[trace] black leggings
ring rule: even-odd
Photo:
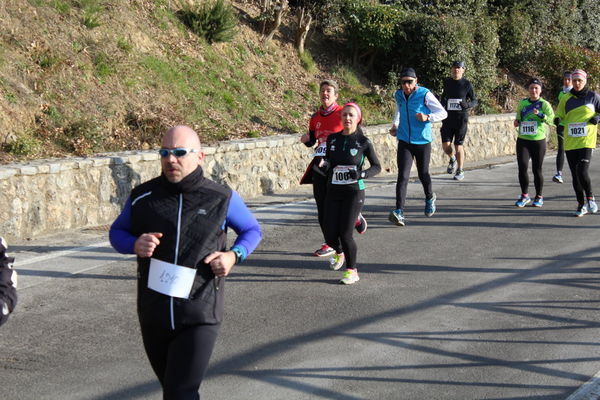
[[[397,156],[398,173],[396,189],[396,209],[403,209],[405,203],[407,191],[407,187],[410,176],[410,172],[414,158],[416,162],[417,170],[419,179],[422,183],[426,199],[431,199],[433,196],[432,182],[429,172],[429,168],[431,153],[431,143],[419,145],[415,144],[409,144],[403,141],[398,141]]]
[[[164,400],[200,400],[199,388],[206,372],[218,333],[220,325],[196,325],[172,331],[154,326],[142,326],[141,328],[144,346],[150,363],[162,386]]]
[[[563,170],[565,154],[564,149],[564,126],[559,124],[557,127],[557,142],[558,148],[556,158],[556,166],[557,172]]]
[[[334,249],[337,253],[344,252],[346,261],[346,268],[355,268],[356,264],[357,246],[353,238],[353,234],[356,221],[364,203],[365,195],[365,190],[354,190],[334,189],[330,186],[328,189],[325,206],[325,236],[327,244]]]
[[[544,158],[546,151],[546,139],[543,139],[534,141],[517,138],[516,148],[518,168],[518,176],[522,194],[528,194],[529,183],[528,170],[529,158],[532,162],[532,170],[534,178],[534,183],[536,192],[536,196],[542,196],[543,186],[543,182],[542,167]]]
[[[589,167],[592,156],[592,148],[582,148],[580,149],[570,150],[565,152],[566,156],[571,172],[573,184],[578,203],[581,205],[585,204],[585,197],[591,198],[593,196],[591,180],[589,174]]]
[[[325,234],[324,220],[325,210],[325,202],[327,191],[327,178],[313,171],[312,173],[313,185],[313,193],[317,207],[317,211],[319,224],[324,236]]]

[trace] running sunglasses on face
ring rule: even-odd
[[[193,153],[198,152],[198,150],[189,148],[179,148],[171,149],[161,148],[158,152],[162,158],[168,157],[170,153],[171,154],[178,158],[186,156],[189,153]]]

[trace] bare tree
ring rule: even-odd
[[[273,18],[269,22],[267,28],[263,31],[264,37],[264,43],[269,42],[273,37],[275,33],[279,28],[281,24],[283,16],[288,7],[288,0],[263,0],[266,4],[268,1],[271,5],[269,11],[273,11]]]
[[[295,45],[299,53],[303,53],[305,48],[305,42],[313,23],[321,19],[327,12],[327,7],[330,2],[329,0],[289,0],[289,4],[296,14],[296,22],[297,28],[295,36]]]
[[[299,53],[304,53],[305,41],[309,32],[313,18],[313,17],[309,10],[305,7],[301,7],[298,11],[297,16],[297,29],[295,37],[295,45]]]

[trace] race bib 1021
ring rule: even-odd
[[[568,135],[572,137],[586,137],[588,134],[588,130],[586,121],[581,123],[570,123],[568,126]]]

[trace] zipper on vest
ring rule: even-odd
[[[176,242],[174,262],[177,265],[180,240],[181,220],[183,201],[183,196],[180,192],[179,197],[178,214],[177,219]],[[170,311],[171,329],[175,331],[174,312],[174,300],[172,296],[170,298]]]
[[[410,145],[411,141],[411,128],[410,124],[409,107],[409,98],[413,95],[411,94],[413,93],[409,94],[408,99],[405,95],[406,113],[407,120],[408,134],[408,142]]]

